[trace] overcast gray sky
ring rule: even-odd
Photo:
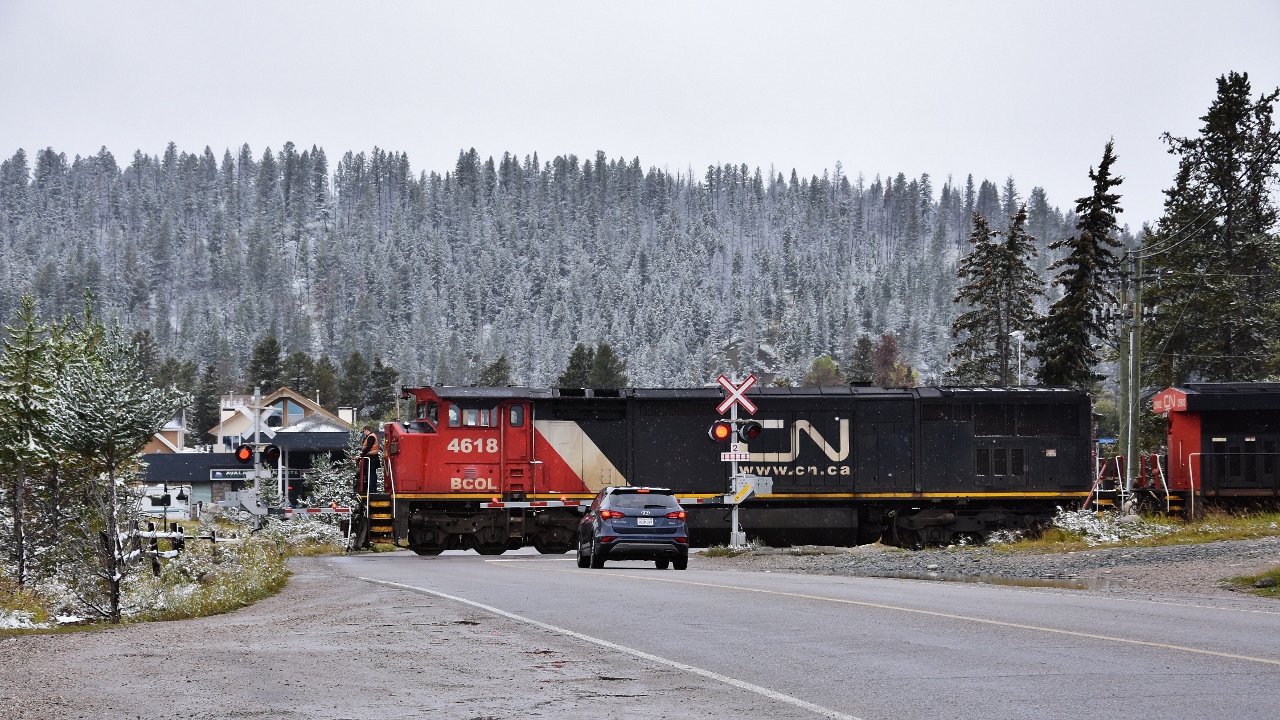
[[[1162,131],[1193,134],[1215,91],[1214,79],[1229,70],[1248,71],[1258,92],[1280,85],[1280,2],[935,3],[583,3],[69,2],[0,0],[0,155],[50,146],[69,155],[94,153],[103,144],[125,162],[135,149],[158,154],[171,139],[186,151],[222,150],[248,141],[257,155],[267,146],[321,144],[330,155],[379,147],[407,152],[415,169],[450,170],[460,148],[474,147],[484,156],[605,152],[673,170],[730,162],[816,175],[840,161],[849,174],[930,173],[938,185],[948,174],[1002,180],[1012,173],[1024,193],[1041,184],[1063,209],[1088,189],[1087,171],[1114,135],[1129,224],[1157,218],[1175,166],[1158,138]]]

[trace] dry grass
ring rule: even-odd
[[[700,554],[707,557],[733,557],[750,552],[749,548],[733,548],[722,545],[717,545],[702,550]]]
[[[1262,597],[1280,598],[1280,566],[1269,571],[1258,575],[1232,578],[1228,581],[1240,589]],[[1270,578],[1270,587],[1259,587],[1258,583],[1265,578]]]
[[[1227,540],[1245,540],[1280,535],[1280,512],[1235,512],[1213,509],[1192,522],[1165,516],[1148,516],[1143,518],[1145,522],[1162,527],[1163,533],[1159,534],[1107,543],[1088,542],[1082,533],[1051,527],[1037,536],[1006,544],[997,544],[998,548],[1014,552],[1047,553],[1087,550],[1108,547],[1148,547],[1211,542]]]
[[[51,615],[52,610],[44,599],[29,589],[20,589],[16,582],[0,575],[0,612],[13,613],[29,613],[33,622],[46,622]]]

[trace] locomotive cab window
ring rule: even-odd
[[[434,425],[438,425],[438,403],[434,401],[418,401],[416,405],[416,420],[421,421],[427,421]]]
[[[515,405],[510,408],[509,423],[510,427],[521,427],[524,423],[524,406],[520,405]]]
[[[451,427],[459,427],[461,424],[461,418],[462,412],[460,408],[456,405],[451,404],[448,409],[449,425]]]

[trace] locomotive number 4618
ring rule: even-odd
[[[498,440],[494,438],[482,439],[484,438],[470,439],[460,439],[455,438],[446,446],[449,451],[466,453],[479,452],[498,453]]]

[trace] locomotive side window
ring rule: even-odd
[[[515,405],[510,408],[509,426],[514,427],[521,427],[524,423],[524,406],[520,405]]]
[[[449,418],[449,427],[459,427],[461,424],[461,409],[454,405],[450,405],[448,410]]]
[[[497,408],[463,408],[461,411],[461,425],[467,427],[497,427],[499,418],[499,412]],[[451,419],[452,413],[454,408],[451,408]]]
[[[976,463],[975,474],[979,476],[985,476],[990,475],[990,457],[989,450],[984,448],[976,449]]]
[[[433,425],[439,425],[438,414],[439,404],[434,401],[428,401],[427,418],[431,423]]]

